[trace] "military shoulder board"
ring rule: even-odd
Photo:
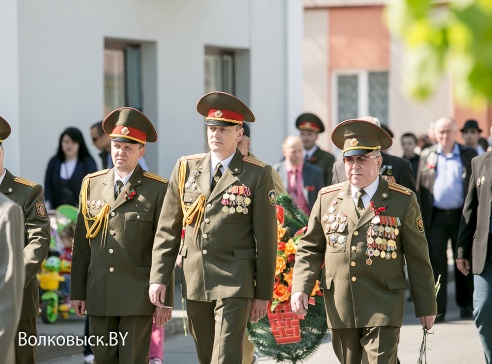
[[[156,180],[157,181],[164,183],[166,183],[169,181],[164,178],[156,174],[149,172],[145,172],[143,173],[144,177],[145,177]]]
[[[399,192],[408,196],[411,195],[412,191],[405,187],[396,183],[392,182],[388,182],[388,188],[394,191]]]
[[[180,159],[181,161],[188,160],[200,159],[204,157],[206,153],[197,153],[199,154],[195,154],[186,156],[182,156]]]
[[[267,163],[261,161],[257,159],[250,156],[244,156],[243,159],[243,161],[253,164],[258,166],[263,167],[267,166]]]
[[[28,180],[21,177],[15,177],[14,180],[14,182],[28,186],[33,187],[37,184],[36,183]]]
[[[324,187],[320,190],[320,194],[324,194],[337,191],[340,190],[344,182],[340,182],[342,183],[335,184],[328,186]]]
[[[97,171],[93,173],[86,175],[85,179],[86,178],[90,178],[105,174],[106,173],[110,170],[109,169],[105,169],[103,170]]]

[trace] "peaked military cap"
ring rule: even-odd
[[[103,121],[102,125],[105,133],[109,135],[113,141],[117,141],[131,143],[138,143],[155,142],[157,139],[157,134],[151,122],[143,113],[136,109],[129,107],[120,107],[109,113]]]
[[[0,118],[0,146],[4,140],[7,139],[11,132],[11,128],[7,121],[1,117]]]
[[[244,130],[243,135],[248,137],[251,138],[251,134],[249,125],[247,123],[243,123],[243,125],[242,125]]]
[[[254,122],[255,118],[252,112],[244,103],[234,96],[225,92],[215,91],[206,94],[200,98],[197,104],[197,110],[201,115],[205,116],[206,124],[212,126],[226,126],[243,125],[244,121]]]
[[[378,150],[384,150],[389,148],[392,144],[392,139],[382,128],[371,122],[359,119],[349,119],[338,124],[332,133],[332,140],[335,145],[342,150],[342,156],[350,156],[366,154]]]
[[[300,130],[305,130],[312,131],[318,133],[322,133],[326,130],[323,123],[319,117],[311,113],[302,113],[296,120],[296,127]]]

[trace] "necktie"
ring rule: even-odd
[[[215,173],[214,174],[212,178],[211,187],[211,191],[213,191],[218,182],[222,176],[222,174],[221,170],[222,164],[219,162],[216,167]]]
[[[121,180],[117,180],[116,183],[115,196],[114,196],[116,201],[116,199],[117,199],[121,192],[123,188],[123,182]]]
[[[365,208],[362,198],[366,193],[363,189],[356,191],[356,197],[358,198],[357,203],[357,212],[360,218],[362,212]]]
[[[291,171],[289,181],[288,191],[291,196],[296,196],[297,194],[297,171],[294,167]]]

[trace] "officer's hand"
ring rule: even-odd
[[[164,307],[164,304],[166,292],[166,285],[157,283],[151,283],[149,287],[149,298],[150,300],[155,306],[160,307]]]
[[[429,315],[431,316],[426,316],[420,317],[422,327],[424,327],[429,330],[432,328],[435,320],[436,315]]]
[[[166,306],[162,307],[164,308],[158,307],[155,308],[154,316],[154,320],[157,327],[162,326],[170,321],[172,317],[172,307]]]
[[[269,300],[253,299],[249,319],[251,322],[255,323],[257,322],[267,314],[268,304]]]
[[[470,261],[467,259],[456,259],[457,268],[466,276],[469,274],[470,270]]]
[[[71,305],[74,309],[77,316],[81,316],[83,317],[85,316],[86,308],[86,301],[78,300],[72,300],[71,303]]]
[[[291,310],[300,316],[303,316],[307,314],[308,306],[308,298],[309,298],[307,294],[303,292],[295,292],[291,297]]]

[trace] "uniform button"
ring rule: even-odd
[[[353,277],[351,278],[352,282],[354,282],[358,279],[355,277]]]
[[[110,235],[115,235],[115,231],[114,230],[110,230]]]
[[[211,208],[212,206],[210,203],[206,205],[207,208]]]
[[[137,215],[137,219],[140,219],[141,218],[140,215]]]
[[[114,268],[112,267],[110,267],[109,270],[110,272],[114,272]]]
[[[111,212],[110,216],[113,217],[116,215],[115,212]]]
[[[209,224],[210,223],[210,219],[207,218],[203,221],[205,221],[205,223]]]
[[[357,249],[357,247],[355,246],[353,246],[351,247],[352,251],[356,251]]]
[[[356,266],[356,262],[353,261],[350,263],[352,267],[355,266]]]
[[[359,232],[358,234],[358,231],[355,231],[354,234],[356,236],[358,236]]]
[[[209,235],[205,233],[201,236],[206,239],[208,236]]]
[[[205,256],[208,252],[205,248],[202,252]]]
[[[113,249],[109,249],[109,253],[112,254],[114,252]]]

